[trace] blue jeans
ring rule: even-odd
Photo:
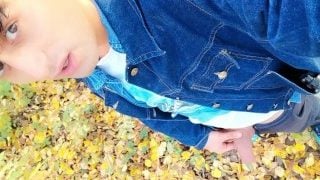
[[[308,95],[310,96],[303,96],[302,99],[302,103],[297,104],[293,103],[291,104],[292,108],[289,109],[285,111],[284,112],[278,119],[266,124],[258,124],[254,126],[255,129],[258,134],[268,133],[285,132],[301,132],[307,128],[309,127],[320,123],[320,99],[317,97],[313,95]]]

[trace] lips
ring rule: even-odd
[[[69,65],[70,60],[69,59],[69,55],[68,55],[66,60],[65,60],[64,64],[62,68],[62,71],[66,70]]]
[[[60,71],[59,76],[68,77],[72,75],[75,69],[74,62],[74,58],[72,54],[73,53],[69,53],[63,62],[63,63],[60,67]]]

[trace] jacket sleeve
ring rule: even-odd
[[[249,35],[272,54],[286,63],[298,69],[302,69],[320,73],[320,1],[316,0],[231,0],[200,0],[198,1],[191,1],[196,6],[202,9],[221,21],[225,25],[239,30]]]

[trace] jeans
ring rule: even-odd
[[[266,133],[287,132],[301,132],[305,130],[305,129],[309,127],[320,123],[320,99],[317,97],[313,95],[309,95],[307,96],[303,96],[302,99],[302,103],[297,104],[292,102],[291,106],[293,107],[287,110],[275,120],[269,123],[265,124],[256,124],[254,127],[257,133],[260,134]]]

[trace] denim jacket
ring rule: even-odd
[[[311,94],[300,86],[294,74],[305,71],[320,72],[320,2],[314,1],[287,0],[283,1],[260,1],[226,0],[222,1],[208,0],[125,0],[121,1],[113,0],[95,0],[103,15],[107,18],[119,41],[110,43],[120,43],[127,55],[127,77],[128,82],[153,91],[163,96],[221,109],[257,112],[267,112],[272,110],[287,109],[291,107],[288,101],[294,92],[299,92],[303,94]],[[143,107],[130,103],[122,96],[113,92],[107,86],[109,77],[97,68],[96,72],[105,78],[99,90],[93,91],[105,100],[106,105],[113,107],[120,112],[136,117],[153,129],[162,132],[179,140],[184,144],[203,148],[211,128],[190,123],[187,118],[180,116],[173,118],[167,114],[156,109]],[[92,81],[86,81],[89,87],[93,85]]]

